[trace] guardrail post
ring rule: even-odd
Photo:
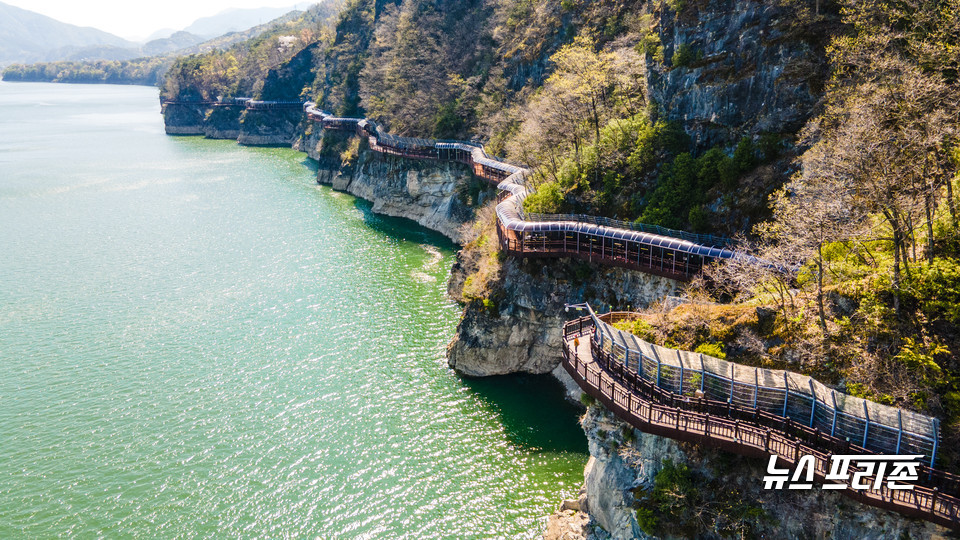
[[[865,423],[863,441],[862,448],[866,448],[867,439],[868,435],[870,421],[869,419],[869,415],[866,403],[866,400],[863,401],[863,406],[865,418]]]
[[[765,452],[769,452],[770,433],[771,433],[770,429],[768,428],[765,433],[764,444],[764,450]]]
[[[705,378],[706,374],[705,365],[703,359],[703,355],[701,352],[699,355],[701,366],[701,374],[700,389],[702,393],[704,390]]]
[[[896,453],[899,454],[903,431],[902,424],[902,413],[901,409],[897,409],[898,421],[898,427],[899,427],[897,440]]]
[[[651,347],[651,349],[654,353],[655,358],[657,362],[656,387],[660,387],[661,373],[661,361],[658,353],[655,347]]]
[[[937,449],[939,436],[939,422],[937,418],[933,418],[932,421],[934,429],[933,430],[933,447],[931,455],[930,466],[932,469],[934,466]]]
[[[814,420],[814,415],[816,407],[816,394],[812,378],[808,380],[811,392],[811,412],[809,426],[813,428]]]
[[[728,410],[729,408],[729,404],[731,403],[734,396],[735,372],[735,368],[736,364],[732,362],[730,364],[730,391],[728,401]]]
[[[758,375],[759,369],[755,367],[755,387],[754,406],[755,412],[758,407],[759,380],[759,376]]]
[[[785,417],[787,416],[787,407],[789,396],[789,386],[787,374],[788,373],[784,372],[784,382],[785,386],[784,391],[785,392],[784,397],[783,413],[782,416]]]
[[[682,360],[681,359],[680,366],[680,385],[679,383],[680,390],[679,394],[683,394],[683,385],[684,377],[683,379],[684,372],[684,368]]]
[[[833,408],[834,412],[831,429],[830,435],[833,436],[835,435],[835,431],[838,411],[838,407],[836,401],[836,391],[831,389],[831,395],[833,404]]]

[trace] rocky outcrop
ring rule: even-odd
[[[372,202],[374,213],[410,219],[425,227],[443,234],[455,242],[461,243],[464,225],[473,221],[475,207],[491,197],[493,193],[482,180],[474,178],[468,167],[459,163],[422,161],[399,158],[367,150],[359,151],[354,163],[347,165],[333,163],[315,148],[313,152],[319,159],[318,181]],[[309,149],[313,139],[308,136],[304,143]]]
[[[299,109],[267,110],[248,110],[244,114],[239,135],[237,139],[240,144],[249,145],[279,145],[290,146],[294,144],[298,137],[299,127],[304,120],[304,113]]]
[[[216,107],[200,104],[192,105],[185,103],[168,103],[163,105],[163,113],[166,134],[175,135],[203,135],[209,138],[218,139],[237,139],[241,133],[241,121],[245,109],[239,106],[223,107]]]
[[[648,95],[670,119],[680,121],[699,145],[731,144],[744,135],[763,132],[780,133],[795,133],[810,115],[817,101],[827,72],[821,40],[828,34],[797,20],[797,14],[784,3],[744,0],[726,1],[713,0],[708,2],[682,2],[679,13],[669,9],[660,10],[656,30],[663,47],[664,62],[660,63],[647,54],[647,79]]]
[[[163,115],[165,127],[165,132],[170,135],[202,135],[204,132],[205,119],[207,108],[201,105],[175,104],[165,104],[163,107]]]
[[[460,373],[469,376],[484,376],[522,372],[539,374],[554,371],[560,361],[562,324],[575,314],[564,313],[564,304],[588,301],[596,308],[615,306],[619,308],[644,307],[675,291],[679,283],[670,279],[625,269],[606,267],[568,259],[542,260],[506,258],[503,262],[501,278],[489,304],[469,304],[448,349],[448,364]],[[450,295],[459,299],[465,278],[472,271],[469,253],[460,253],[451,278]]]
[[[581,422],[588,438],[590,458],[585,470],[585,493],[580,502],[580,509],[599,530],[598,537],[618,539],[676,537],[683,534],[706,538],[732,537],[731,528],[750,533],[755,537],[861,539],[878,538],[943,538],[948,531],[936,525],[857,503],[835,492],[816,489],[812,491],[764,490],[762,479],[765,472],[765,463],[637,431],[599,405],[589,407]],[[694,517],[661,518],[649,535],[642,530],[637,519],[637,509],[648,503],[645,494],[651,491],[657,474],[667,461],[689,467],[689,480],[702,501],[710,501],[711,508],[693,508]],[[724,514],[716,508],[734,508]]]
[[[208,113],[203,126],[203,133],[206,137],[214,139],[236,139],[240,136],[241,130],[241,120],[244,111],[244,107],[234,106],[232,107],[215,107]]]

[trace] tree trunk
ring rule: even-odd
[[[958,227],[958,218],[954,200],[952,184],[953,184],[953,178],[949,178],[947,182],[947,196],[948,206],[951,217],[952,224],[954,228]]]
[[[932,190],[927,193],[925,200],[926,223],[928,237],[927,256],[928,262],[932,264],[934,255],[934,237],[932,221]]]
[[[899,226],[893,225],[894,259],[892,286],[894,309],[898,319],[900,315],[900,283],[901,279],[900,270],[900,245],[902,241],[900,234]]]
[[[817,268],[818,269],[817,280],[817,299],[819,315],[819,320],[821,328],[824,333],[824,337],[826,338],[827,330],[823,293],[823,285],[824,265],[822,249],[823,245],[822,242],[818,244]]]

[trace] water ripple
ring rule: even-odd
[[[0,177],[0,222],[4,255],[0,264],[0,537],[97,536],[304,536],[366,538],[523,538],[536,536],[544,515],[581,484],[586,442],[558,388],[542,378],[459,379],[446,366],[444,351],[458,320],[457,308],[443,294],[453,258],[450,243],[405,221],[372,215],[367,204],[316,186],[300,154],[280,149],[240,148],[231,142],[165,137],[159,129],[137,129],[139,121],[160,121],[150,89],[0,84],[0,140],[45,141],[40,151],[34,145]],[[69,130],[49,120],[64,114]],[[70,119],[65,109],[85,109]]]

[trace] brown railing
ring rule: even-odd
[[[668,248],[661,248],[654,246],[645,246],[635,243],[617,242],[604,238],[586,234],[558,232],[555,236],[562,236],[561,240],[544,234],[534,236],[528,233],[514,233],[498,227],[502,251],[510,255],[527,258],[554,258],[565,257],[636,270],[681,281],[689,279],[701,271],[703,264],[703,257],[677,252]]]
[[[829,471],[832,454],[874,454],[867,450],[780,417],[761,411],[744,409],[730,404],[674,394],[616,368],[617,362],[611,362],[593,340],[594,322],[589,316],[566,323],[563,334],[563,365],[584,392],[598,400],[620,418],[644,432],[718,448],[745,456],[762,458],[774,455],[787,464],[796,464],[802,455],[814,456],[814,474],[818,480],[824,480]],[[918,484],[911,490],[893,490],[883,482],[878,490],[855,490],[849,487],[840,491],[846,496],[863,503],[930,521],[951,528],[960,529],[960,477],[921,465]],[[573,339],[590,335],[590,345],[577,351]],[[872,483],[876,477],[864,477],[864,483]]]

